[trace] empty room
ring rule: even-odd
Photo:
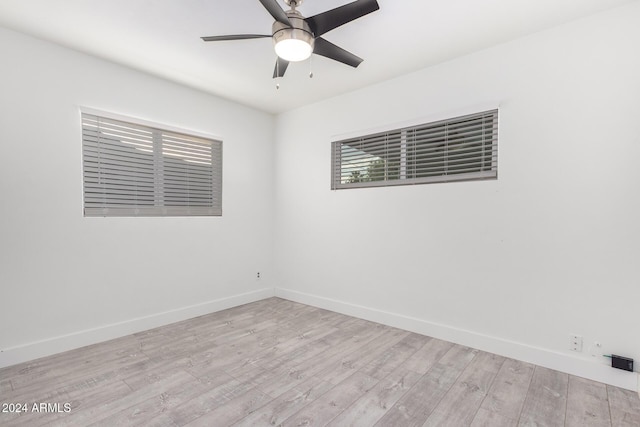
[[[460,0],[448,2],[381,0],[1,0],[0,19],[0,425],[7,426],[507,426],[640,426],[640,0]]]

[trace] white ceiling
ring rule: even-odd
[[[322,37],[365,59],[357,69],[314,55],[311,60],[290,65],[277,91],[272,75],[276,58],[269,38],[224,42],[202,42],[199,36],[247,33],[270,34],[273,19],[257,0],[0,0],[0,25],[128,66],[272,113],[278,113],[385,80],[557,25],[587,15],[634,1],[625,0],[378,0],[380,10],[327,33]],[[352,0],[305,0],[298,10],[308,17],[347,3]],[[310,69],[315,77],[309,79]]]

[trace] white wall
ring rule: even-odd
[[[273,155],[274,117],[86,55],[0,28],[0,201],[0,366],[237,304],[272,295]],[[223,137],[223,216],[202,218],[84,218],[82,211],[82,184],[80,105]],[[264,276],[257,282],[257,270]]]
[[[274,117],[91,57],[0,28],[0,340],[0,366],[263,297],[275,294],[396,325],[630,388],[632,377],[588,356],[589,344],[598,339],[604,350],[640,359],[638,331],[640,230],[640,120],[639,2],[330,100]],[[208,218],[83,218],[79,105],[221,136],[224,140],[223,217]],[[500,101],[499,180],[493,181],[330,191],[330,141],[332,136],[462,109],[490,101]],[[581,355],[567,351],[569,332],[584,335],[586,349]]]
[[[459,342],[635,389],[636,376],[605,367],[606,359],[589,357],[590,343],[600,340],[604,350],[640,359],[640,285],[640,57],[638,53],[640,2],[628,6],[600,14],[279,116],[276,141],[276,232],[278,295],[400,325]],[[330,141],[332,136],[464,108],[492,101],[500,101],[499,180],[492,181],[330,191]],[[584,335],[584,353],[568,352],[568,334]]]

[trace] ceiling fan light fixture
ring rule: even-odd
[[[305,60],[309,58],[313,52],[313,48],[307,41],[299,39],[295,39],[282,39],[275,44],[275,53],[281,58],[290,62],[296,62]]]
[[[309,58],[313,52],[315,39],[308,25],[297,11],[291,10],[287,12],[288,19],[291,23],[291,27],[276,21],[273,25],[273,37],[274,48],[277,55],[284,60],[291,62],[297,62],[305,60]]]

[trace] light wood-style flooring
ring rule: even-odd
[[[0,426],[35,426],[44,425],[75,426],[277,426],[537,426],[640,426],[640,400],[636,393],[406,331],[277,298],[272,298],[7,368],[0,369],[0,404],[27,404],[27,413],[0,413]],[[42,412],[33,410],[33,404],[51,404]]]

